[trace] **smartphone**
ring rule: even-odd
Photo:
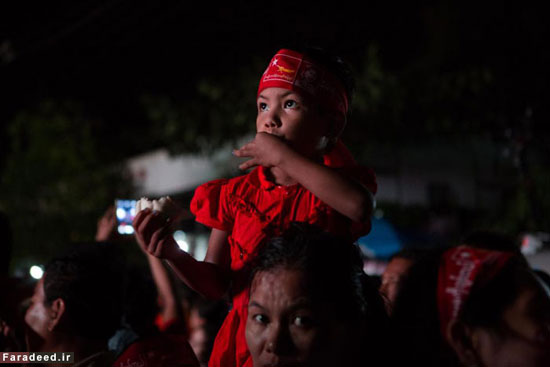
[[[131,235],[134,233],[134,229],[132,226],[132,222],[136,214],[136,206],[137,200],[129,199],[116,199],[115,202],[117,222],[117,228],[118,232],[122,235]]]

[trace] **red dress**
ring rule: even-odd
[[[370,229],[370,221],[363,223],[354,223],[324,203],[301,185],[279,186],[267,180],[264,167],[258,167],[250,173],[236,178],[215,180],[204,184],[197,188],[191,203],[191,210],[197,221],[207,226],[228,232],[231,259],[233,307],[227,316],[217,335],[209,363],[210,367],[252,366],[252,361],[246,344],[245,335],[248,301],[248,278],[249,272],[246,266],[253,259],[256,248],[264,239],[279,235],[294,221],[305,222],[317,225],[329,232],[355,239],[368,233]],[[344,163],[353,163],[349,154],[342,145],[336,150],[337,154],[325,156],[325,165],[339,169],[344,173],[358,179],[374,194],[377,188],[374,174],[372,170],[349,165],[343,168]]]

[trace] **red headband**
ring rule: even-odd
[[[345,90],[341,82],[328,71],[304,55],[294,51],[285,49],[281,49],[272,59],[261,79],[258,90],[258,97],[262,90],[272,87],[276,87],[305,93],[327,106],[331,109],[340,112],[345,116],[348,110],[348,101]]]
[[[443,337],[446,338],[446,330],[451,321],[455,320],[460,313],[474,283],[486,283],[493,279],[508,262],[508,261],[514,254],[508,252],[494,251],[475,248],[463,245],[461,245],[445,252],[440,263],[438,278],[437,299],[439,312],[440,328]]]

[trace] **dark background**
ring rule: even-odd
[[[537,120],[549,117],[541,102],[549,100],[547,88],[549,59],[547,22],[542,9],[536,6],[490,2],[428,1],[412,4],[394,1],[374,2],[353,2],[341,1],[322,5],[316,2],[251,2],[237,1],[224,3],[172,1],[161,2],[113,0],[41,3],[26,1],[4,3],[0,12],[1,36],[2,120],[7,121],[19,110],[32,106],[45,97],[67,97],[80,100],[99,117],[102,132],[106,139],[147,123],[138,105],[138,97],[146,92],[162,92],[185,98],[194,93],[194,82],[206,75],[224,75],[250,63],[253,58],[266,60],[281,46],[304,41],[333,48],[355,66],[359,63],[369,45],[377,45],[385,69],[402,75],[412,69],[433,74],[481,66],[490,70],[503,81],[496,92],[518,114],[528,106],[536,108]]]
[[[41,230],[34,230],[26,237],[17,233],[29,228],[74,228],[70,235],[52,236],[44,253],[48,255],[60,240],[89,238],[99,212],[113,197],[131,189],[113,188],[125,179],[99,176],[89,182],[111,182],[113,189],[85,186],[83,177],[70,182],[69,187],[83,187],[69,194],[58,186],[62,178],[79,176],[78,172],[99,172],[100,168],[163,145],[178,151],[193,151],[198,148],[191,143],[198,135],[216,142],[233,131],[237,135],[249,129],[232,122],[233,108],[253,111],[253,98],[240,93],[256,87],[246,77],[254,78],[278,48],[303,43],[324,46],[342,55],[363,79],[355,108],[355,119],[363,121],[348,133],[352,150],[362,162],[369,159],[358,147],[371,139],[397,147],[405,141],[444,140],[480,137],[512,146],[529,143],[529,155],[525,148],[516,155],[520,162],[502,181],[515,184],[501,187],[507,192],[527,192],[530,218],[522,218],[512,230],[533,229],[548,230],[544,213],[546,196],[540,194],[548,180],[548,117],[550,52],[547,15],[539,5],[498,2],[437,1],[405,2],[282,2],[234,2],[145,1],[105,1],[49,2],[4,2],[0,7],[0,122],[0,171],[3,175],[1,209],[9,213],[20,248],[18,256],[37,250],[23,250]],[[186,127],[190,132],[184,140],[181,123],[171,127],[151,111],[162,110],[167,100],[171,102],[165,110],[192,103],[200,107],[193,116],[210,122],[201,128]],[[65,135],[77,141],[73,154],[79,158],[83,146],[89,147],[81,160],[51,164],[62,155],[71,155],[72,150],[53,152],[66,144],[52,138]],[[37,137],[37,127],[55,126],[58,114],[70,121],[51,133],[52,141]],[[39,210],[29,201],[40,195],[49,199]],[[206,92],[197,100],[198,84],[207,79]],[[36,141],[42,141],[43,149],[30,154]],[[60,208],[72,208],[75,213],[60,214]],[[101,192],[86,201],[80,195]],[[58,198],[69,195],[74,205]],[[28,219],[36,216],[52,220]]]

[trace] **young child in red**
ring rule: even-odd
[[[211,367],[252,366],[244,334],[247,317],[249,265],[254,258],[256,248],[264,239],[279,235],[294,221],[313,223],[330,232],[356,239],[370,231],[370,217],[373,205],[372,196],[376,191],[374,172],[356,165],[351,155],[338,138],[345,125],[350,96],[341,77],[334,72],[341,64],[328,64],[314,52],[307,55],[283,48],[274,56],[261,79],[257,95],[258,113],[256,123],[257,134],[253,140],[234,152],[236,156],[250,158],[238,167],[244,170],[255,167],[250,173],[236,178],[215,180],[202,185],[196,191],[190,207],[197,221],[212,228],[207,254],[204,261],[198,261],[179,249],[170,235],[169,227],[158,213],[147,210],[140,212],[134,221],[134,227],[149,253],[166,260],[182,280],[193,289],[207,297],[221,298],[230,288],[233,302],[232,308],[218,334],[209,363]]]

